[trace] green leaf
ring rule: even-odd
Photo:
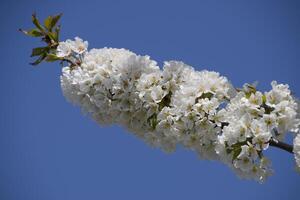
[[[233,149],[233,160],[235,160],[241,152],[242,150],[241,146],[239,146]]]
[[[44,21],[44,25],[47,30],[51,31],[52,27],[53,16],[52,18],[52,16],[48,16]]]
[[[45,32],[44,28],[42,27],[37,18],[35,13],[33,14],[32,15],[32,21],[35,26],[42,32]]]
[[[147,119],[147,120],[149,124],[152,129],[152,130],[156,130],[155,129],[158,123],[157,119],[157,115],[155,114],[152,115],[152,116]]]
[[[60,25],[57,26],[57,24],[62,15],[62,14],[47,17],[44,21],[44,24],[41,24],[37,18],[35,12],[32,16],[32,22],[35,26],[35,28],[31,30],[25,31],[21,29],[19,30],[22,32],[27,35],[34,37],[41,37],[41,40],[46,43],[47,46],[43,47],[39,47],[32,49],[31,57],[39,56],[38,57],[33,63],[30,64],[35,65],[37,65],[43,61],[45,60],[46,61],[51,62],[60,60],[61,62],[64,58],[60,58],[55,55],[57,46],[58,46],[59,40]]]
[[[55,26],[61,17],[62,16],[62,12],[61,14],[54,16],[51,22],[51,26],[52,28],[55,27]]]
[[[62,58],[55,56],[57,55],[52,54],[48,54],[45,60],[48,62],[52,62],[60,60],[62,60]]]
[[[57,36],[55,32],[48,32],[48,35],[51,40],[56,41],[57,41]]]
[[[265,104],[267,100],[266,97],[266,95],[263,95],[262,98],[263,104]]]
[[[36,47],[38,48],[34,48],[32,51],[31,57],[42,55],[42,54],[47,53],[47,51],[50,49],[47,47]]]
[[[232,152],[232,149],[230,149],[226,148],[226,153],[229,154]]]
[[[170,92],[161,100],[162,101],[158,103],[159,107],[159,110],[161,110],[165,107],[170,105],[171,102],[172,92]]]
[[[45,19],[44,23],[44,27],[45,26],[47,30],[52,31],[52,30],[55,26],[61,17],[63,15],[61,14],[54,16],[49,16]]]
[[[203,93],[200,97],[200,98],[205,99],[206,98],[211,99],[213,97],[213,93],[207,92],[208,93]]]
[[[268,104],[263,103],[262,106],[265,110],[265,114],[270,114],[273,110],[274,112],[275,108],[267,105]]]
[[[59,42],[59,36],[60,30],[60,26],[56,26],[58,27],[55,27],[55,30],[56,42]]]
[[[32,63],[30,63],[30,64],[35,66],[42,62],[46,57],[47,54],[42,54],[37,60]]]
[[[35,37],[39,37],[43,36],[43,32],[42,34],[38,29],[32,29],[27,31],[20,29],[18,30],[29,36]]]

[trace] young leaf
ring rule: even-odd
[[[52,62],[60,60],[62,60],[62,58],[55,56],[57,55],[52,54],[48,54],[45,60],[48,62]]]
[[[34,29],[26,31],[21,29],[18,30],[29,36],[35,37],[39,37],[43,36],[43,32],[42,34],[38,29]]]
[[[266,97],[266,95],[263,95],[262,98],[263,104],[265,104],[267,100]]]
[[[32,15],[32,21],[35,26],[42,32],[45,32],[44,28],[42,27],[37,18],[35,13],[33,14]]]
[[[53,16],[52,18],[52,16],[48,16],[45,20],[44,23],[45,28],[50,31],[51,31],[52,27]]]
[[[60,29],[60,25],[56,27],[55,28],[55,37],[57,42],[59,42],[59,37]]]
[[[55,26],[61,17],[62,16],[62,12],[61,14],[57,15],[52,18],[51,25],[52,28],[55,27]]]
[[[48,32],[48,35],[51,40],[56,41],[57,41],[57,37],[55,32]]]
[[[40,56],[32,63],[30,64],[35,65],[37,65],[43,61],[45,60],[49,62],[57,61],[58,60],[63,61],[63,59],[58,57],[55,55],[56,49],[59,43],[59,36],[60,26],[57,26],[57,22],[58,22],[62,15],[62,14],[47,17],[44,21],[44,23],[42,26],[36,16],[35,12],[32,16],[32,23],[36,26],[34,29],[26,31],[20,29],[20,31],[29,36],[36,37],[41,37],[41,41],[45,42],[47,46],[43,47],[38,47],[33,49],[31,55],[31,57]]]
[[[50,49],[47,47],[36,47],[38,48],[34,48],[32,51],[31,57],[42,55],[42,54],[47,53],[47,51]]]
[[[58,14],[60,15],[53,16],[49,16],[45,19],[44,23],[44,27],[45,26],[47,30],[51,32],[52,30],[55,26],[59,20],[62,15],[63,14]]]
[[[37,65],[43,61],[46,57],[47,54],[43,54],[34,62],[29,64],[36,66],[34,65]]]
[[[233,149],[233,160],[234,160],[238,157],[242,150],[242,149],[239,145],[239,147]]]

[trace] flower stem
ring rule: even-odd
[[[71,64],[72,68],[73,67],[78,65],[78,63],[76,63],[69,59],[65,58],[63,58],[62,61],[69,62],[67,63]]]

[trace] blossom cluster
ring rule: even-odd
[[[298,171],[300,172],[300,134],[297,134],[295,138],[294,137],[294,141],[293,143],[294,147],[293,149],[296,162],[297,166],[296,166]]]
[[[263,151],[268,149],[271,138],[275,140],[283,140],[286,133],[289,132],[298,132],[299,130],[300,121],[297,117],[297,109],[298,105],[295,100],[291,95],[288,85],[278,84],[275,80],[271,84],[272,88],[269,92],[261,93],[251,86],[246,84],[242,91],[238,92],[236,96],[232,99],[225,109],[225,120],[229,125],[224,128],[222,133],[219,137],[218,151],[224,161],[242,177],[247,178],[254,178],[259,181],[263,181],[268,176],[272,173],[269,165],[270,163],[267,158],[263,155]]]
[[[82,58],[83,54],[87,51],[88,46],[88,42],[87,41],[83,41],[81,38],[77,37],[75,37],[75,40],[71,40],[69,39],[64,42],[60,42],[56,50],[56,55],[58,58],[62,58],[69,61],[74,63],[78,63],[82,62]]]
[[[148,56],[141,56],[124,49],[107,48],[87,50],[88,43],[76,37],[75,41],[69,40],[60,43],[57,49],[57,56],[69,59],[79,59],[80,63],[76,66],[66,66],[62,68],[61,84],[62,90],[66,98],[74,104],[78,105],[96,121],[102,125],[119,124],[127,128],[134,134],[152,146],[158,147],[167,152],[173,152],[179,144],[199,153],[200,158],[221,161],[231,167],[240,177],[264,181],[272,172],[269,161],[262,152],[268,148],[271,139],[283,140],[286,132],[298,132],[300,123],[297,111],[298,106],[287,85],[271,82],[272,88],[269,92],[262,93],[258,91],[251,85],[245,85],[243,89],[238,92],[227,79],[216,72],[204,70],[197,71],[182,62],[174,61],[165,62],[162,71],[155,61]],[[298,143],[298,154],[297,161],[299,165],[299,140]]]

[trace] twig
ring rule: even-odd
[[[279,141],[273,138],[271,138],[270,143],[269,141],[270,146],[276,147],[286,151],[293,154],[293,146],[289,144]]]

